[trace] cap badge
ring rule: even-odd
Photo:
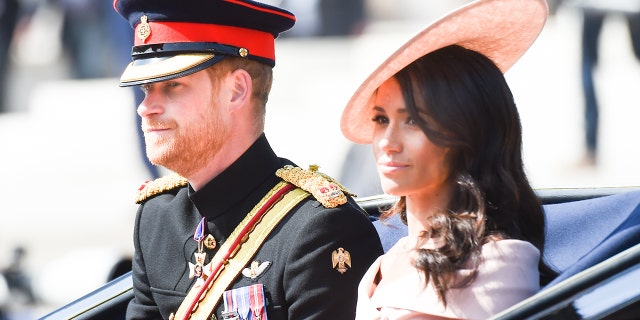
[[[139,27],[138,25],[137,34],[138,38],[144,42],[150,35],[151,33],[151,29],[149,24],[148,23],[148,18],[146,15],[142,15],[140,19],[141,21]]]
[[[347,267],[351,268],[351,262],[350,253],[342,248],[343,247],[340,247],[332,253],[332,260],[333,268],[335,269],[342,274],[344,274],[348,269]]]

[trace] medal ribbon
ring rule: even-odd
[[[193,239],[198,242],[201,242],[205,237],[205,229],[206,219],[204,216],[199,223],[194,234],[194,235]]]
[[[267,316],[265,308],[264,294],[263,285],[261,284],[256,284],[249,287],[250,291],[251,309],[251,320],[267,320]]]

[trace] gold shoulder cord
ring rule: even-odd
[[[255,254],[269,234],[287,213],[301,201],[310,195],[309,193],[299,188],[295,188],[285,194],[283,198],[275,203],[254,226],[243,242],[236,248],[231,248],[231,244],[238,238],[240,231],[244,229],[259,210],[263,207],[270,197],[288,184],[283,181],[278,184],[268,192],[235,229],[213,258],[212,261],[221,261],[223,255],[230,250],[235,250],[228,260],[222,262],[223,266],[217,274],[213,275],[214,279],[210,284],[206,292],[190,315],[188,310],[192,302],[196,299],[201,287],[192,287],[175,315],[174,319],[208,319],[213,312],[224,292]]]

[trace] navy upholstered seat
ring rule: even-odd
[[[383,248],[384,252],[386,252],[401,238],[407,235],[407,226],[403,223],[398,215],[395,215],[383,221],[379,220],[373,222],[374,226],[376,229],[380,238]]]
[[[546,265],[559,274],[547,287],[559,282],[604,260],[640,242],[640,190],[592,199],[548,205],[544,206],[547,223],[546,237],[543,260]]]

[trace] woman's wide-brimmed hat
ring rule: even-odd
[[[372,142],[373,123],[369,116],[373,94],[380,85],[417,59],[440,48],[455,44],[478,52],[490,58],[504,73],[527,51],[543,29],[548,13],[547,3],[543,0],[477,0],[453,11],[428,26],[403,45],[381,64],[358,88],[344,109],[341,120],[341,129],[345,137],[356,143],[367,144]]]

